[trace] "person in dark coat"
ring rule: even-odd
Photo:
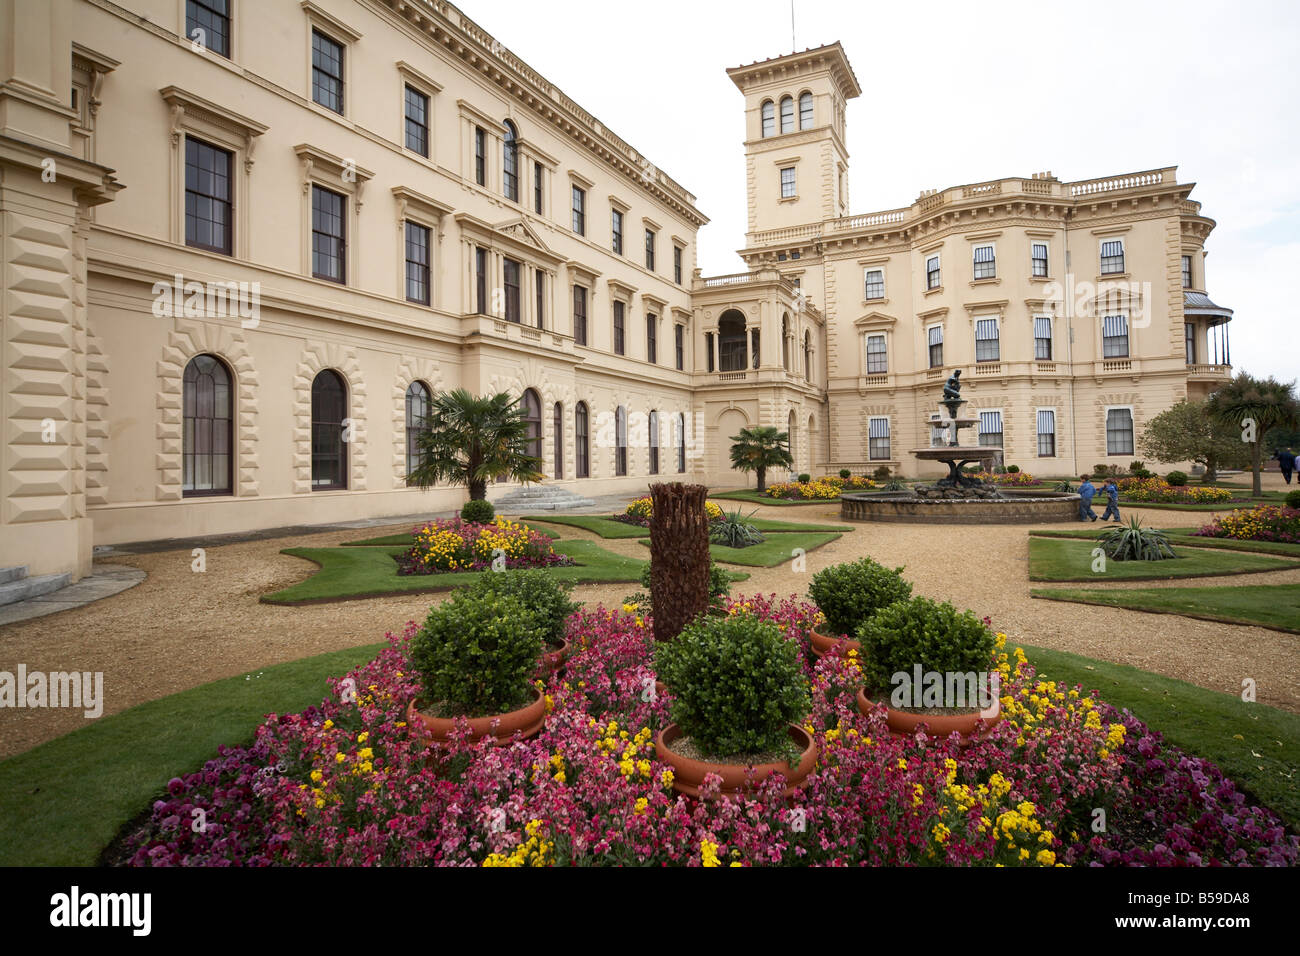
[[[1296,471],[1296,457],[1289,448],[1285,448],[1278,451],[1274,454],[1273,458],[1279,462],[1280,469],[1285,482],[1289,485],[1294,471]]]

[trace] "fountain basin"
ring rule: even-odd
[[[847,492],[841,495],[841,520],[949,524],[1027,524],[1072,521],[1078,519],[1079,497],[1077,493],[1006,487],[999,489],[1003,497],[996,499],[921,499],[908,492]]]

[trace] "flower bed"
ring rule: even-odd
[[[457,518],[433,521],[413,531],[414,542],[413,547],[398,559],[398,573],[402,575],[433,574],[456,571],[477,571],[490,568],[498,555],[503,555],[506,569],[554,567],[574,564],[572,559],[555,551],[549,537],[515,522],[500,518],[490,523],[467,522]]]
[[[1170,747],[1136,719],[1074,689],[1038,679],[1019,651],[998,650],[990,665],[1001,673],[1004,718],[987,737],[961,749],[955,740],[890,735],[881,714],[859,715],[853,695],[862,677],[853,656],[829,655],[808,668],[813,706],[806,725],[822,754],[806,788],[785,799],[776,776],[745,797],[693,801],[673,794],[671,770],[656,760],[652,736],[667,723],[667,698],[655,694],[649,622],[601,609],[570,617],[568,672],[545,685],[547,725],[536,738],[507,747],[467,743],[463,734],[444,745],[425,746],[404,725],[403,710],[418,689],[406,652],[413,629],[395,637],[374,661],[350,674],[356,700],[340,701],[341,680],[330,699],[297,715],[269,716],[248,748],[227,748],[198,771],[171,781],[144,825],[126,837],[114,862],[142,865],[668,865],[967,864],[991,865],[1146,864],[1295,864],[1299,850],[1270,811],[1254,806],[1212,765]],[[791,598],[753,597],[733,602],[728,610],[774,622],[805,651],[817,609]],[[1113,822],[1102,834],[1091,831],[1097,807]]]
[[[765,492],[768,497],[792,500],[830,500],[839,497],[842,491],[865,490],[878,487],[878,483],[872,479],[861,476],[853,476],[847,479],[836,476],[824,476],[808,482],[781,482],[770,485]]]
[[[1213,487],[1193,486],[1174,486],[1157,477],[1149,478],[1122,478],[1116,482],[1122,500],[1129,502],[1168,503],[1190,503],[1197,504],[1230,502],[1236,500],[1231,490]]]
[[[630,503],[624,513],[609,516],[614,520],[642,527],[649,527],[650,521],[653,516],[653,499],[647,496],[636,499]],[[706,501],[705,506],[707,518],[710,523],[721,521],[724,517],[723,508],[711,501]]]
[[[987,483],[1003,486],[1016,487],[1031,487],[1043,485],[1043,481],[1026,472],[1004,473],[992,473],[982,471],[973,473],[972,477],[979,479]]]
[[[1199,529],[1195,534],[1200,536],[1289,543],[1300,543],[1300,508],[1263,504],[1251,509],[1237,510],[1225,515],[1216,516],[1212,522]]]

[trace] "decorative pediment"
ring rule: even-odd
[[[855,320],[854,325],[859,329],[887,329],[893,327],[897,321],[896,317],[877,311],[872,311]]]
[[[485,245],[515,254],[534,261],[541,261],[556,267],[565,262],[565,258],[552,252],[541,239],[535,230],[521,217],[493,225],[485,222],[467,213],[461,213],[454,217],[464,233]]]

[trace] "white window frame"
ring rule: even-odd
[[[979,242],[973,244],[971,249],[972,277],[972,282],[981,282],[992,281],[998,277],[997,270],[997,254],[995,242]],[[976,276],[976,269],[977,263],[975,257],[978,252],[983,249],[988,249],[992,251],[993,258],[992,262],[993,266],[993,271],[992,275],[984,276]]]
[[[885,271],[882,266],[868,266],[864,268],[863,279],[864,301],[878,301],[886,298],[886,292]],[[872,273],[879,273],[880,279],[880,294],[877,296],[871,296],[868,289],[869,279]]]
[[[1098,239],[1098,276],[1119,276],[1128,274],[1127,244],[1124,236],[1108,236]],[[1120,252],[1123,262],[1123,268],[1118,272],[1103,272],[1102,258],[1103,260],[1102,250],[1105,244],[1110,242],[1119,242],[1121,247]]]
[[[1055,407],[1037,407],[1034,413],[1036,448],[1036,456],[1042,458],[1054,458],[1059,457],[1059,445],[1058,441],[1059,431],[1059,416]],[[1039,431],[1038,419],[1041,412],[1051,412],[1053,421],[1053,454],[1048,456],[1041,454],[1040,436],[1046,434]]]
[[[797,167],[792,164],[778,167],[778,175],[779,197],[779,201],[790,201],[797,200],[798,196],[798,190]],[[785,191],[785,175],[788,171],[790,175],[791,192],[788,196]]]
[[[1106,447],[1106,456],[1111,457],[1130,457],[1136,454],[1137,426],[1133,405],[1108,405],[1104,407],[1103,432],[1103,441]],[[1125,452],[1111,452],[1109,441],[1109,418],[1111,411],[1126,410],[1129,414],[1133,437],[1133,450]]]
[[[866,376],[888,374],[889,370],[889,335],[885,332],[868,332],[864,334],[863,341],[864,355],[863,372]],[[885,363],[885,369],[874,371],[870,369],[870,361],[872,354],[870,346],[872,338],[879,338],[883,343],[884,347],[883,352]]]

